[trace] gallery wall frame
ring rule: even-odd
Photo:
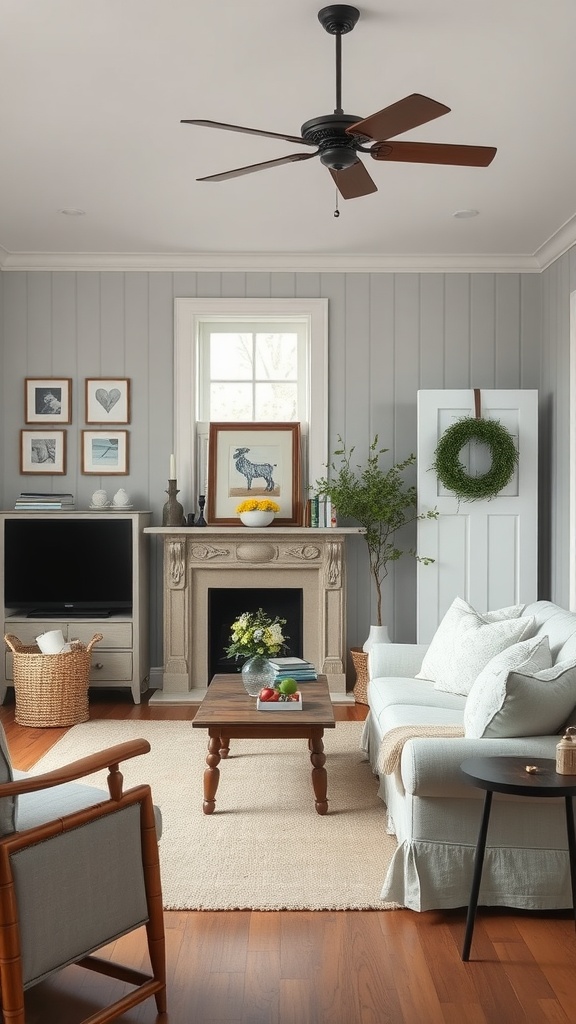
[[[131,381],[127,378],[99,377],[99,378],[85,378],[85,421],[89,424],[126,424],[130,422],[131,412]]]
[[[23,429],[20,433],[20,474],[25,475],[39,474],[50,475],[64,475],[66,471],[66,431],[57,429],[56,430],[40,429],[29,430]]]
[[[81,472],[86,475],[108,476],[113,475],[127,475],[129,470],[129,435],[127,430],[82,430],[81,459]]]
[[[269,498],[279,503],[280,511],[273,521],[278,525],[300,525],[302,512],[301,493],[301,447],[300,424],[291,422],[246,422],[242,423],[212,422],[209,430],[207,518],[210,525],[238,525],[236,506],[246,498]]]
[[[31,377],[24,380],[24,397],[25,419],[26,424],[69,424],[72,420],[72,379],[55,377]]]

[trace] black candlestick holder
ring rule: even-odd
[[[206,527],[207,523],[204,517],[204,511],[206,500],[204,495],[199,495],[198,503],[199,507],[199,514],[198,518],[195,523],[196,527]]]
[[[168,499],[164,505],[163,509],[162,526],[181,526],[185,524],[184,512],[182,504],[176,499],[179,492],[176,479],[170,479],[168,482],[168,489],[166,492],[168,495]]]

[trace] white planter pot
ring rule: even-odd
[[[274,512],[255,510],[240,513],[240,519],[245,526],[252,527],[267,527],[274,519]]]
[[[391,643],[387,627],[384,625],[371,625],[369,635],[363,645],[363,651],[368,652],[375,643]]]

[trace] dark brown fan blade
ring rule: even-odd
[[[301,137],[262,130],[227,124],[209,120],[183,119],[180,123],[192,124],[202,126],[255,135],[280,139],[291,142],[312,145],[317,145]]]
[[[348,127],[346,131],[353,134],[360,134],[377,141],[386,140],[430,121],[449,112],[451,108],[420,94],[411,94],[403,99],[364,119]]]
[[[497,151],[495,147],[491,147],[413,142],[399,142],[394,141],[374,144],[370,152],[375,160],[411,162],[435,164],[485,167],[491,163]]]
[[[220,181],[272,167],[280,166],[284,164],[305,160],[315,157],[319,151],[312,153],[297,153],[272,160],[242,167],[232,170],[196,179],[198,181]]]
[[[364,165],[361,161],[357,161],[354,165],[342,170],[329,170],[337,187],[344,199],[348,199],[360,197],[377,191],[377,187]]]

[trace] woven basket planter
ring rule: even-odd
[[[361,647],[351,647],[350,652],[356,675],[356,681],[353,690],[356,703],[368,705],[367,695],[368,673],[368,653],[363,651]]]
[[[41,653],[37,645],[24,646],[17,637],[7,634],[4,639],[13,654],[13,669],[15,700],[15,721],[21,725],[38,728],[74,725],[89,720],[88,689],[92,646],[103,638],[103,634],[97,633],[87,645],[77,643],[70,652],[47,655]]]

